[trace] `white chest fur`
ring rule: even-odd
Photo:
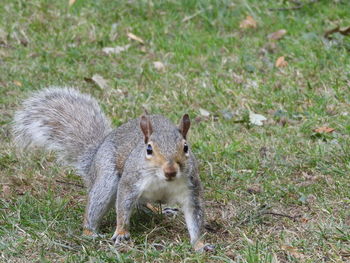
[[[149,175],[143,179],[139,186],[140,192],[141,193],[140,200],[141,202],[145,201],[166,203],[170,205],[175,204],[182,204],[186,201],[189,196],[189,189],[187,179],[182,177],[176,179],[171,181],[166,181],[164,177],[164,179],[157,176],[151,176]]]

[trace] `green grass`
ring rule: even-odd
[[[305,5],[300,9],[270,12],[270,8],[293,7],[293,1],[254,0],[220,1],[201,0],[181,1],[106,1],[79,0],[70,8],[67,1],[31,0],[0,1],[0,162],[1,203],[0,210],[0,261],[7,262],[282,262],[348,262],[350,258],[350,37],[334,33],[332,41],[322,37],[325,31],[339,25],[350,26],[349,1],[321,0],[311,4],[304,0]],[[21,101],[33,91],[51,85],[73,86],[98,98],[107,115],[118,125],[141,114],[144,108],[153,113],[161,113],[176,122],[187,111],[193,120],[200,115],[199,109],[204,108],[211,113],[210,117],[199,122],[193,121],[190,137],[193,149],[200,161],[208,226],[206,241],[217,246],[214,254],[199,254],[192,252],[182,216],[175,219],[135,214],[132,226],[133,246],[119,252],[109,240],[114,228],[114,212],[105,219],[102,230],[106,238],[89,239],[82,236],[82,221],[86,197],[81,180],[70,170],[56,163],[54,155],[40,152],[29,155],[17,155],[10,138],[10,122]],[[249,111],[264,115],[268,119],[264,126],[249,125]],[[87,80],[97,73],[109,81],[109,89],[103,90]],[[102,48],[132,44],[128,50],[117,55],[104,55]],[[280,29],[286,29],[288,33],[271,48],[267,35]],[[258,28],[242,29],[238,25],[248,15],[252,15],[258,24]],[[312,130],[322,126],[333,127],[335,132],[327,134],[317,134]],[[279,56],[285,56],[289,66],[277,69],[274,65]],[[145,40],[145,45],[127,39],[129,31]],[[153,65],[153,61],[161,61],[165,66],[165,71],[157,71]],[[182,20],[195,14],[188,22]]]

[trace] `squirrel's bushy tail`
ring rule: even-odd
[[[111,131],[110,122],[105,116],[95,99],[72,88],[63,88],[51,87],[35,93],[29,98],[23,102],[23,109],[16,112],[13,125],[14,139],[15,143],[21,148],[26,148],[32,146],[36,146],[57,152],[59,158],[65,161],[69,164],[76,166],[78,160],[88,148],[99,145],[107,134]]]

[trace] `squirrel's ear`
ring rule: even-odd
[[[143,115],[141,116],[140,125],[141,129],[144,135],[145,144],[146,143],[148,143],[149,138],[153,131],[151,123],[149,117],[145,115]]]
[[[186,136],[188,131],[190,127],[190,119],[188,114],[184,114],[181,120],[179,127],[179,129],[184,138],[186,139]]]

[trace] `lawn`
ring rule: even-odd
[[[225,0],[99,1],[87,0],[65,1],[36,0],[0,0],[0,161],[0,262],[243,262],[350,262],[350,33],[342,29],[350,26],[350,2],[345,0],[294,1],[286,0]],[[30,92],[52,85],[75,87],[96,97],[115,126],[141,115],[145,108],[152,113],[162,114],[177,122],[184,113],[189,113],[192,119],[189,140],[200,164],[200,175],[203,183],[206,212],[205,240],[216,246],[215,252],[200,254],[192,251],[182,215],[173,218],[136,212],[132,220],[133,244],[117,250],[110,239],[114,230],[114,210],[104,220],[101,232],[106,236],[93,239],[82,236],[82,223],[87,193],[75,171],[56,162],[54,153],[32,152],[23,155],[16,150],[11,139],[11,122],[15,111]],[[120,46],[118,54],[106,54],[103,48]],[[254,124],[254,116],[267,118],[262,125]],[[325,33],[339,25],[341,30],[325,37]]]

